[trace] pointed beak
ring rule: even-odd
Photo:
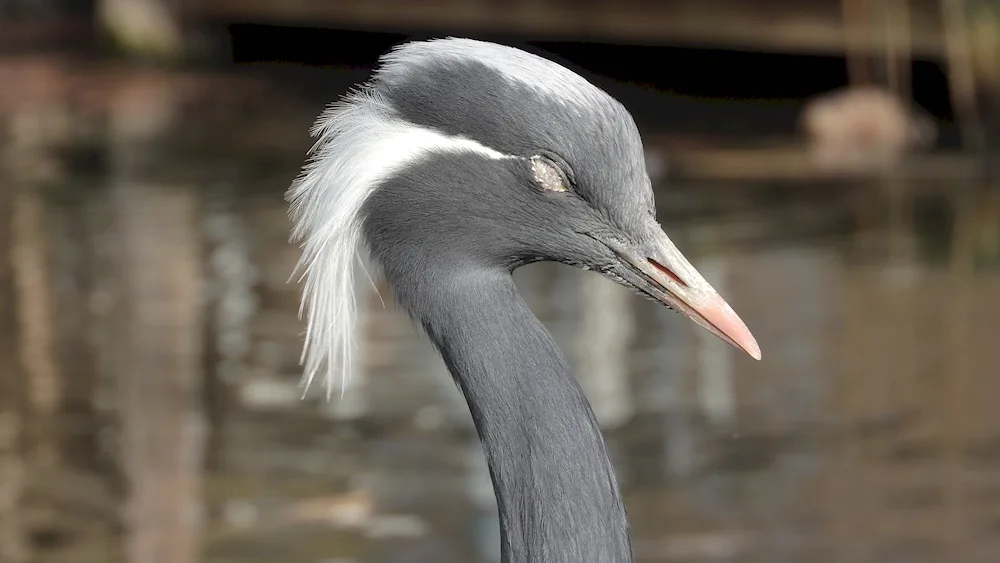
[[[730,306],[689,262],[660,228],[651,228],[651,241],[644,245],[616,248],[616,253],[632,267],[634,275],[630,281],[650,296],[681,313],[731,345],[744,351],[756,360],[760,360],[761,352],[755,339],[744,323]]]

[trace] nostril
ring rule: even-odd
[[[651,258],[647,258],[647,261],[655,268],[662,273],[667,276],[673,281],[682,287],[688,288],[688,285],[682,280],[673,272],[670,269]]]

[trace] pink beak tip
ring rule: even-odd
[[[760,361],[761,353],[758,343],[745,324],[728,304],[719,296],[709,305],[697,311],[709,324],[734,346],[743,350],[754,359]]]

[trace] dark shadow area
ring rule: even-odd
[[[527,41],[525,37],[481,35],[476,38],[503,42],[552,57],[583,72],[629,107],[646,128],[681,133],[738,139],[749,137],[784,137],[794,134],[796,119],[804,99],[847,85],[846,63],[842,57],[792,55],[684,47],[619,45],[591,42],[555,41]],[[368,71],[385,51],[405,40],[447,36],[444,32],[385,33],[316,28],[247,24],[230,25],[233,61],[240,64],[278,63]],[[937,62],[915,61],[912,68],[914,100],[940,121],[942,146],[957,145],[958,137],[950,125],[953,119],[946,76]],[[303,88],[317,87],[325,81],[317,73],[283,67],[274,70],[302,78]]]

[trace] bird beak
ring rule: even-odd
[[[756,360],[760,360],[761,354],[758,344],[744,323],[730,306],[689,262],[660,228],[656,225],[649,243],[615,251],[640,274],[638,284],[642,290],[655,299],[680,312],[701,326],[736,348],[743,350]]]

